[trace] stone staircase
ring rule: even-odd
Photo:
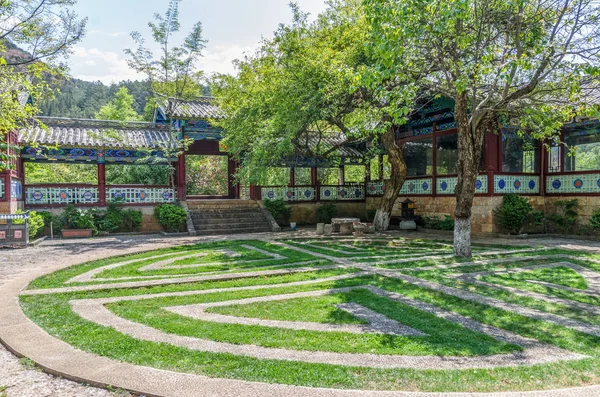
[[[251,233],[268,232],[273,230],[269,216],[256,200],[200,200],[186,202],[197,236]]]

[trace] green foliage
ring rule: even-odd
[[[593,228],[598,231],[599,229],[600,231],[600,209],[598,209],[594,211],[590,219],[590,223]]]
[[[581,228],[577,225],[578,211],[579,202],[576,198],[571,200],[562,200],[554,202],[556,209],[556,213],[550,214],[546,216],[547,221],[550,231],[555,232],[569,234],[574,233]]]
[[[37,213],[41,216],[42,216],[44,223],[44,227],[50,227],[50,226],[54,219],[54,215],[52,213],[45,211],[41,211]]]
[[[39,237],[43,234],[44,222],[44,216],[40,213],[33,211],[29,211],[29,220],[27,221],[29,225],[29,237],[30,241],[35,239],[35,238]],[[12,224],[24,224],[26,220],[14,220]],[[15,213],[22,214],[26,212],[19,210]]]
[[[148,102],[148,98],[150,94],[148,81],[124,81],[114,84],[106,85],[99,81],[90,82],[73,78],[64,80],[52,81],[50,85],[58,90],[56,97],[51,100],[45,100],[40,102],[39,106],[41,111],[45,116],[56,117],[85,118],[95,118],[102,107],[106,106],[121,88],[127,88],[129,94],[133,96],[132,110],[138,115],[144,114],[144,110]],[[148,118],[144,117],[145,121],[152,121],[154,113],[154,106],[152,106],[152,110]]]
[[[156,207],[154,211],[154,216],[158,221],[165,231],[170,233],[175,232],[180,232],[183,228],[186,223],[187,217],[187,212],[181,207],[177,205],[173,204],[164,204]]]
[[[7,134],[29,125],[39,112],[37,101],[54,96],[53,91],[47,82],[51,78],[61,78],[64,74],[64,67],[59,63],[67,57],[72,46],[81,40],[85,32],[86,19],[80,20],[71,8],[75,1],[37,1],[0,1],[0,18],[3,22],[0,27],[0,115],[0,171],[14,168],[14,154],[19,150],[4,140]],[[29,101],[29,97],[36,98],[36,101]],[[17,46],[25,47],[24,51]]]
[[[97,230],[94,217],[94,212],[90,210],[79,209],[72,205],[68,205],[61,214],[54,218],[55,224],[56,225],[55,230],[72,229],[80,230],[87,229]]]
[[[429,229],[440,230],[445,230],[447,231],[454,230],[455,223],[451,216],[446,215],[444,218],[435,217],[431,217],[427,216],[423,217],[424,227]]]
[[[533,209],[529,201],[526,197],[521,197],[516,194],[506,194],[503,198],[502,203],[498,209],[494,211],[499,226],[505,230],[512,234],[519,234],[522,232],[528,218],[532,212]]]
[[[126,49],[125,53],[129,56],[128,64],[134,70],[147,76],[151,91],[155,96],[154,100],[156,104],[168,97],[182,99],[195,99],[203,94],[203,88],[201,81],[203,74],[195,68],[206,45],[203,35],[202,23],[197,22],[179,47],[173,44],[170,40],[180,31],[179,12],[179,4],[181,0],[170,0],[168,8],[164,15],[154,14],[155,21],[148,24],[150,28],[155,46],[160,49],[160,56],[156,59],[154,53],[147,45],[146,41],[139,32],[132,32],[131,36],[137,46],[136,50]]]
[[[284,200],[278,199],[276,200],[264,200],[265,207],[272,215],[280,226],[285,226],[289,225],[292,209],[288,206]]]
[[[112,101],[102,107],[95,116],[96,119],[105,120],[132,121],[140,121],[140,116],[133,108],[134,103],[135,101],[133,96],[129,94],[127,87],[121,87]]]
[[[317,208],[316,212],[317,222],[319,223],[323,223],[330,224],[332,219],[336,216],[337,212],[337,208],[335,204],[331,203],[327,203],[322,205]]]

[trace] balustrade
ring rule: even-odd
[[[25,191],[25,204],[34,206],[55,205],[96,205],[100,203],[100,194],[98,185],[41,185],[37,186],[26,186]],[[125,186],[111,186],[106,189],[106,202],[115,201],[124,204],[144,204],[171,203],[176,200],[176,195],[174,190],[170,187]]]

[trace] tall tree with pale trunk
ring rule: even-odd
[[[587,102],[587,90],[597,90],[600,60],[600,22],[599,3],[593,0],[364,0],[375,62],[382,73],[397,74],[408,68],[419,68],[417,85],[431,96],[445,96],[454,100],[458,135],[458,179],[456,191],[454,246],[456,256],[471,257],[471,216],[477,176],[482,155],[485,134],[498,132],[500,125],[510,123],[522,134],[527,133],[538,139],[555,139],[562,125],[578,114],[591,114],[597,110]]]

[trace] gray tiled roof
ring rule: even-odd
[[[19,133],[19,144],[35,144],[48,146],[93,147],[139,149],[156,149],[168,147],[173,148],[179,145],[178,141],[174,139],[168,126],[161,126],[153,123],[135,122],[104,121],[96,120],[55,118],[39,117],[39,120],[48,128],[42,128],[38,123],[29,127],[21,129]]]
[[[172,98],[168,99],[167,111],[168,115],[171,119],[182,119],[186,120],[195,119],[219,119],[224,117],[224,114],[216,104],[215,98],[209,97],[201,97],[196,100],[190,101],[185,101]]]
[[[365,153],[352,146],[353,142],[350,142],[344,134],[338,133],[333,133],[319,137],[320,134],[314,133],[310,133],[308,139],[304,138],[300,138],[296,145],[298,150],[303,154],[320,155],[326,156],[332,154],[336,154],[341,157],[350,158],[361,158],[365,157]]]

